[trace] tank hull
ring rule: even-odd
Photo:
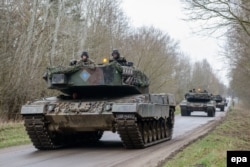
[[[103,131],[110,131],[119,133],[125,147],[128,148],[143,148],[164,141],[171,139],[174,122],[175,101],[173,96],[169,94],[140,94],[123,97],[95,99],[64,100],[56,97],[31,102],[23,106],[21,112],[24,118],[26,129],[35,147],[39,149],[54,149],[62,146],[69,142],[64,139],[73,138],[82,142],[97,142],[101,137]],[[43,141],[39,141],[41,137]]]

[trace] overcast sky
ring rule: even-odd
[[[160,29],[164,32],[168,33],[175,40],[179,41],[180,45],[182,51],[190,57],[193,62],[198,60],[207,59],[208,61],[225,84],[228,84],[225,77],[226,73],[223,69],[225,69],[225,64],[222,58],[219,54],[221,45],[223,45],[221,40],[217,40],[213,37],[206,36],[202,36],[198,35],[194,32],[198,30],[198,25],[194,23],[183,21],[184,17],[185,18],[183,6],[180,2],[180,0],[123,0],[122,6],[126,15],[130,18],[132,25],[136,27],[147,26],[153,26]]]

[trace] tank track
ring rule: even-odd
[[[55,149],[61,147],[60,141],[58,138],[58,136],[50,134],[47,128],[48,123],[43,115],[25,115],[24,118],[24,123],[27,133],[29,136],[33,144],[37,149],[44,150],[48,150]]]
[[[172,111],[171,118],[169,119],[161,119],[157,120],[153,119],[142,119],[137,121],[137,119],[135,115],[133,119],[131,118],[120,118],[123,116],[120,116],[116,119],[117,123],[117,129],[118,133],[120,136],[122,141],[125,148],[130,149],[134,149],[143,148],[160,143],[161,142],[169,140],[172,138],[173,129],[174,121],[174,114]]]

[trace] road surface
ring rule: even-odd
[[[175,118],[175,123],[173,139],[169,141],[143,149],[135,150],[128,150],[124,148],[118,135],[111,132],[105,132],[100,142],[94,146],[86,146],[66,148],[49,151],[40,151],[36,149],[31,145],[26,145],[8,148],[0,150],[0,167],[58,167],[99,167],[126,166],[130,167],[135,166],[157,166],[171,155],[190,143],[194,140],[197,139],[207,133],[216,126],[221,119],[225,116],[225,112],[220,112],[218,109],[215,117],[207,117],[205,112],[193,112],[191,117],[183,117],[178,114]]]

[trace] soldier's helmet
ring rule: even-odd
[[[118,50],[116,49],[114,49],[111,54],[113,56],[116,54],[119,59],[120,55],[120,54]]]
[[[83,56],[87,56],[85,57],[89,58],[88,52],[87,51],[83,51],[81,55],[81,59]]]

